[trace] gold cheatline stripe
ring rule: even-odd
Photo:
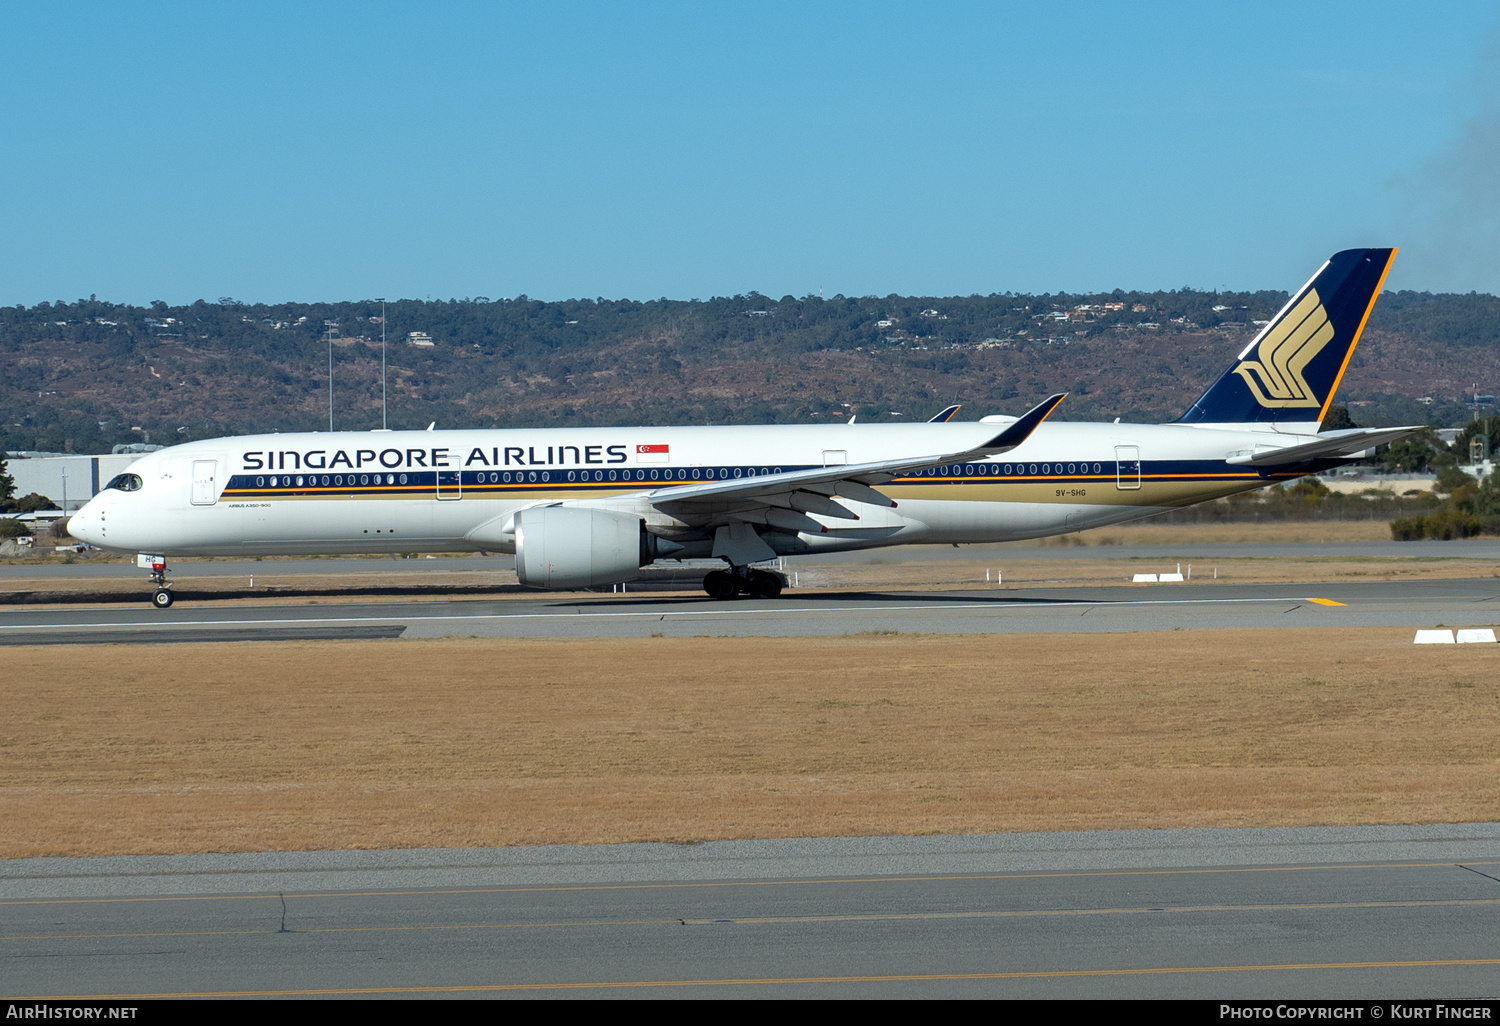
[[[1443,967],[1500,965],[1500,958],[1467,959],[1341,962],[1206,966],[1179,966],[1109,969],[1048,970],[976,973],[952,973],[668,980],[531,983],[430,986],[300,989],[245,991],[170,992],[155,993],[29,996],[11,999],[18,1001],[105,1000],[295,996],[328,996],[378,994],[469,993],[523,991],[673,987],[961,981],[1004,980],[1180,974]]]
[[[596,891],[694,889],[720,889],[742,887],[811,886],[845,884],[869,884],[1111,877],[1272,873],[1341,870],[1453,868],[1500,865],[1500,860],[1372,863],[1251,867],[1123,870],[865,877],[747,881],[716,881],[473,888],[414,889],[327,892],[295,892],[300,898],[331,898],[518,893],[551,893]],[[105,903],[146,903],[179,901],[262,900],[277,892],[266,892],[258,894],[97,898],[24,899],[0,901],[0,906]]]
[[[740,925],[780,925],[810,923],[872,922],[1073,917],[1175,913],[1338,910],[1500,905],[1500,898],[1484,899],[1459,899],[1230,905],[1215,905],[1004,910],[953,912],[841,914],[718,918],[685,920],[680,918],[641,920],[561,921],[482,923],[445,923],[421,925],[382,925],[335,927],[313,927],[289,931],[302,934],[341,934],[345,933],[462,931],[727,924]],[[269,929],[252,930],[172,931],[0,936],[0,941],[39,941],[260,935],[277,932]]]

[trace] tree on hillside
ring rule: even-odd
[[[1331,405],[1322,423],[1320,431],[1331,431],[1357,428],[1361,426],[1353,421],[1349,414],[1346,405]]]
[[[9,475],[6,461],[3,452],[0,452],[0,511],[7,508],[14,494],[15,486],[14,479]]]

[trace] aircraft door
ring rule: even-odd
[[[456,500],[461,498],[462,490],[462,472],[457,470],[437,470],[436,475],[436,497],[440,500]]]
[[[847,450],[823,450],[823,464],[825,467],[832,466],[840,466],[848,464],[848,457]]]
[[[1141,486],[1141,466],[1138,446],[1116,446],[1117,478],[1117,490],[1138,490]]]
[[[192,463],[191,503],[197,505],[215,505],[218,497],[217,480],[217,462],[213,460],[199,460]]]

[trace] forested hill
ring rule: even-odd
[[[1214,293],[1184,291],[948,297],[766,297],[755,293],[705,301],[472,299],[392,302],[387,308],[391,427],[544,426],[642,423],[829,422],[858,414],[865,421],[923,420],[953,401],[966,404],[961,418],[1021,411],[1053,390],[1073,393],[1062,414],[1071,419],[1172,420],[1190,404],[1288,297],[1282,292]],[[334,325],[335,424],[342,430],[380,426],[380,304],[372,302],[248,305],[226,298],[179,307],[118,305],[94,299],[0,309],[0,434],[5,449],[96,451],[129,441],[171,442],[223,434],[327,427],[329,321]],[[1361,423],[1463,423],[1462,394],[1475,383],[1491,394],[1500,378],[1500,298],[1488,295],[1437,295],[1402,292],[1383,295],[1339,395]]]

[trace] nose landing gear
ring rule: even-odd
[[[170,582],[166,579],[167,570],[165,556],[138,555],[138,566],[151,570],[150,578],[155,588],[152,598],[153,606],[159,609],[165,609],[171,606],[174,600]]]
[[[704,578],[703,586],[708,596],[721,600],[731,599],[741,594],[755,598],[772,599],[779,597],[785,584],[785,578],[779,573],[762,570],[757,570],[742,566],[726,570],[711,571]]]

